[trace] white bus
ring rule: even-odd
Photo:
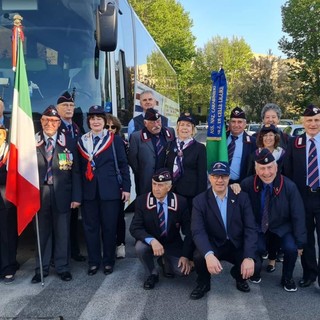
[[[139,93],[147,88],[154,91],[157,101],[158,110],[169,118],[170,124],[174,124],[179,114],[178,90],[176,73],[126,0],[0,0],[0,94],[5,102],[8,113],[12,106],[14,78],[11,60],[12,53],[11,38],[14,14],[20,14],[23,18],[23,25],[25,37],[24,48],[31,101],[36,127],[38,129],[40,115],[45,108],[51,104],[55,105],[58,97],[66,90],[74,93],[76,108],[76,121],[81,125],[88,108],[93,105],[103,105],[106,111],[118,117],[125,127],[131,118],[141,112],[139,104]]]

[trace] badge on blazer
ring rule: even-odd
[[[59,163],[59,169],[62,170],[70,170],[72,169],[73,159],[73,154],[66,148],[63,153],[58,153]]]

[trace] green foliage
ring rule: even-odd
[[[190,69],[192,64],[192,60],[196,54],[195,47],[195,38],[192,34],[191,29],[192,25],[192,21],[189,16],[189,13],[185,12],[181,4],[174,0],[131,0],[130,3],[146,27],[149,32],[155,40],[177,73],[179,86],[179,99],[182,110],[190,110],[190,103],[189,99],[190,93],[189,86],[191,79]]]
[[[195,55],[195,38],[192,34],[191,29],[192,25],[192,21],[189,17],[188,13],[184,11],[183,7],[175,0],[131,0],[130,3],[146,27],[175,69],[179,74],[183,71],[184,63],[190,61]]]
[[[288,34],[289,38],[284,36],[279,40],[279,48],[291,58],[295,59],[296,63],[290,66],[291,79],[298,79],[301,83],[297,101],[301,105],[317,100],[320,92],[320,1],[310,0],[288,0],[282,8],[282,15],[283,31]]]

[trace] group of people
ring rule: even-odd
[[[196,127],[194,118],[188,113],[180,114],[175,129],[168,127],[168,119],[156,111],[156,100],[151,90],[140,93],[141,114],[130,121],[128,129],[129,143],[121,137],[121,123],[116,117],[106,114],[102,106],[91,106],[87,115],[88,133],[83,133],[73,121],[74,101],[68,91],[58,98],[57,106],[50,106],[42,113],[41,122],[42,129],[36,135],[41,197],[41,208],[38,214],[43,276],[47,277],[52,266],[64,282],[72,279],[69,260],[84,261],[85,257],[80,254],[77,236],[78,209],[81,204],[82,222],[88,257],[88,275],[93,277],[101,268],[106,276],[113,272],[116,258],[125,257],[125,236],[124,203],[129,200],[131,184],[129,170],[130,165],[134,174],[136,196],[134,214],[129,230],[136,241],[135,250],[146,271],[143,289],[152,290],[159,281],[159,272],[155,262],[155,258],[165,277],[188,276],[195,269],[198,283],[190,295],[190,299],[201,299],[210,289],[211,276],[223,272],[221,261],[225,260],[233,264],[230,272],[236,283],[236,288],[243,292],[251,291],[247,279],[254,283],[261,283],[263,255],[270,254],[266,272],[273,272],[276,268],[276,256],[280,251],[284,255],[282,269],[281,284],[286,291],[293,292],[297,290],[293,275],[297,257],[301,256],[303,275],[298,285],[302,287],[310,286],[319,276],[320,270],[316,257],[314,231],[320,232],[319,210],[320,206],[319,164],[317,154],[320,150],[320,109],[312,105],[306,107],[303,116],[304,134],[295,138],[289,137],[277,128],[281,115],[279,106],[269,103],[263,108],[261,116],[263,124],[256,137],[250,136],[245,132],[246,122],[245,112],[237,106],[231,112],[227,136],[228,152],[228,162],[216,161],[207,169],[205,146],[195,139]],[[1,274],[7,282],[12,282],[18,265],[14,257],[10,263],[14,267],[8,274],[6,261],[3,257],[3,241],[8,234],[1,225]],[[41,282],[39,261],[37,257],[33,283]],[[9,206],[0,201],[1,220],[8,216]],[[1,159],[5,159],[5,147],[1,148]],[[0,138],[3,131],[0,126]]]
[[[207,171],[206,162],[206,150],[194,139],[195,123],[190,114],[183,114],[178,118],[175,137],[170,129],[162,125],[163,118],[150,104],[144,112],[144,126],[138,131],[131,133],[129,152],[129,163],[133,169],[138,190],[134,215],[130,228],[131,235],[136,239],[135,250],[146,271],[146,278],[142,287],[147,290],[153,289],[159,280],[159,272],[154,262],[155,257],[165,277],[171,278],[175,275],[188,275],[194,268],[197,274],[197,285],[190,295],[190,299],[201,299],[210,289],[210,276],[224,271],[220,260],[226,260],[233,264],[230,272],[236,283],[236,288],[243,292],[251,291],[247,280],[253,283],[261,283],[263,256],[270,255],[266,271],[274,272],[276,268],[276,258],[279,253],[283,253],[281,284],[286,292],[295,292],[297,288],[293,275],[297,257],[301,256],[303,274],[299,287],[306,287],[315,282],[319,272],[315,251],[314,230],[320,232],[317,214],[319,210],[319,169],[316,152],[320,152],[320,109],[313,105],[307,106],[303,114],[303,123],[306,133],[296,138],[289,137],[277,128],[282,113],[278,105],[270,103],[263,108],[261,115],[263,125],[256,136],[250,136],[245,132],[246,122],[245,112],[238,106],[231,111],[227,137],[229,162],[215,161]]]

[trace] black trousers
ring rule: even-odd
[[[102,263],[105,266],[113,266],[115,263],[116,235],[120,203],[119,199],[115,200],[102,200],[98,199],[92,200],[84,200],[82,207],[82,219],[87,248],[89,266],[95,266],[99,267]],[[103,253],[101,256],[101,248]]]
[[[317,234],[318,252],[319,255],[320,251],[320,192],[314,192],[308,191],[307,195],[303,198],[306,214],[307,241],[307,244],[304,248],[303,254],[301,257],[301,261],[303,269],[303,279],[315,281],[318,275],[318,282],[320,282],[320,265],[318,261],[317,262],[315,243],[315,230]]]
[[[235,274],[236,280],[242,280],[241,271],[241,264],[243,260],[243,248],[236,248],[228,239],[223,246],[214,249],[214,254],[218,260],[222,260],[227,261],[234,265],[235,269]],[[211,276],[207,268],[205,259],[201,253],[196,249],[194,253],[194,259],[195,267],[197,274],[197,283],[200,285],[210,285],[210,280]]]
[[[53,186],[43,185],[41,193],[41,207],[38,213],[39,231],[41,252],[43,268],[43,273],[48,274],[50,266],[50,262],[53,256],[55,268],[58,274],[59,273],[70,271],[69,261],[70,253],[70,210],[66,212],[59,212],[57,211]],[[36,273],[40,272],[39,258],[37,254],[36,259]]]
[[[17,230],[17,215],[16,208],[13,204],[9,202],[4,199],[5,207],[0,210],[0,275],[3,276],[10,275],[14,275],[18,269],[19,265],[16,260],[17,248],[18,239]],[[4,191],[3,196],[4,198]]]

